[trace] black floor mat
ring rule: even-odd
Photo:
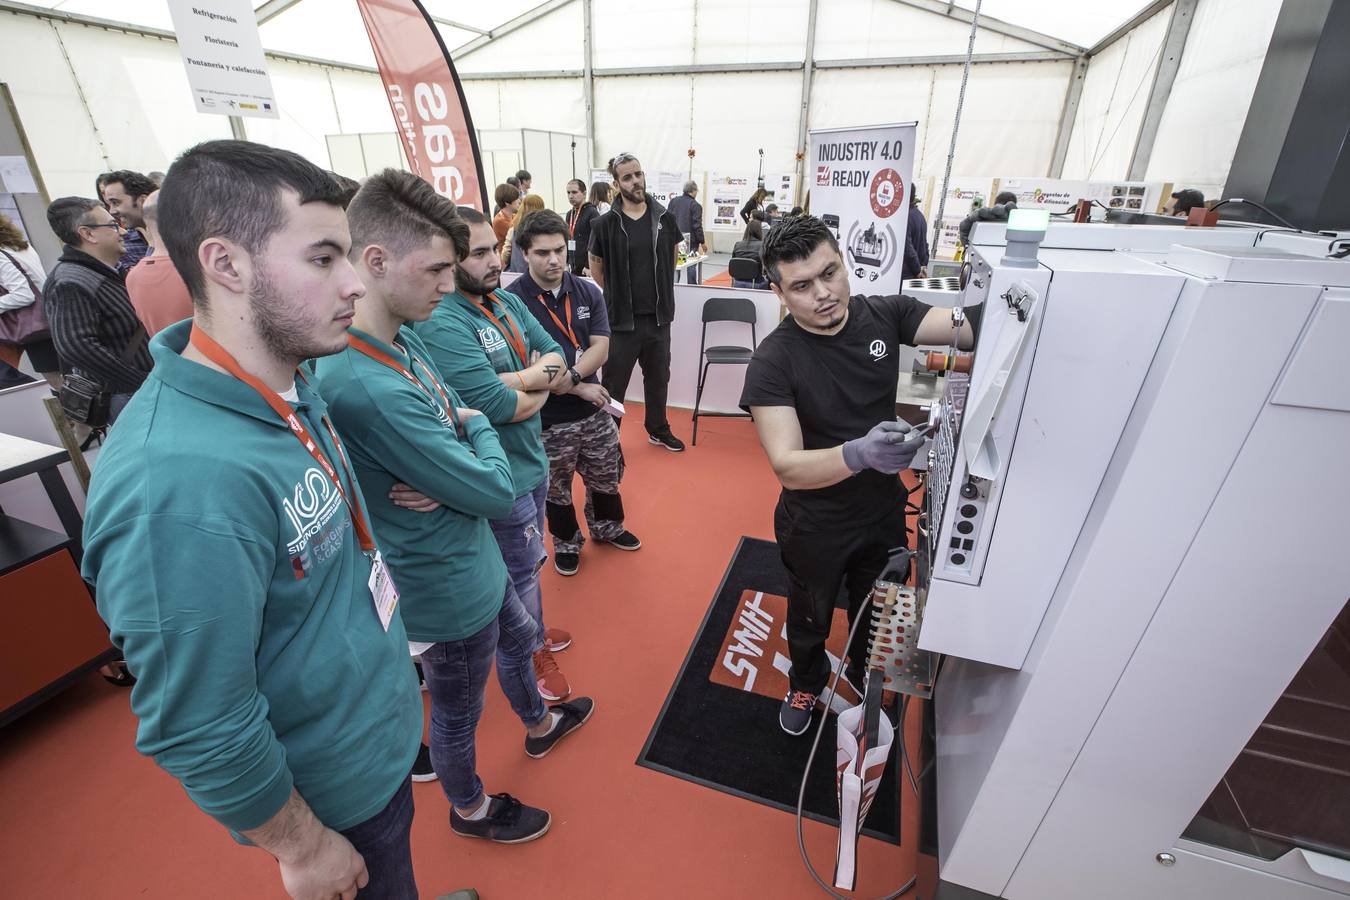
[[[785,734],[778,725],[777,711],[787,684],[784,674],[786,647],[781,638],[788,580],[775,543],[742,537],[689,652],[637,762],[649,768],[791,812],[795,810],[800,783],[818,720],[800,738]],[[837,824],[837,798],[835,786],[835,723],[831,714],[806,788],[805,813],[809,818]],[[899,845],[900,800],[893,753],[862,833]],[[844,616],[842,594],[830,646],[835,653],[846,637],[840,626]]]

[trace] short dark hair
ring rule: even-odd
[[[353,240],[353,253],[358,253],[367,246],[379,243],[400,256],[427,244],[438,234],[449,238],[459,259],[466,258],[469,248],[469,227],[460,217],[453,202],[435,191],[428,182],[409,172],[388,168],[366,178],[346,209]]]
[[[550,235],[559,235],[566,241],[569,235],[567,226],[563,218],[555,212],[546,209],[530,213],[524,217],[515,230],[515,239],[521,249],[527,252],[531,249],[534,239]]]
[[[520,192],[518,187],[508,184],[502,184],[497,187],[494,192],[494,200],[498,207],[503,207],[520,199]]]
[[[532,181],[532,176],[527,170],[521,169],[515,175],[517,182],[526,181]]]
[[[46,213],[49,225],[54,233],[67,245],[79,247],[81,240],[78,229],[81,225],[88,224],[88,214],[94,209],[103,205],[98,201],[89,198],[69,196],[57,199],[48,208]]]
[[[835,252],[839,253],[839,245],[832,232],[819,218],[809,215],[800,215],[786,219],[770,231],[763,244],[761,251],[761,260],[766,274],[770,283],[779,284],[779,267],[780,262],[793,262],[807,258],[823,243],[828,244]]]
[[[159,198],[159,225],[164,244],[196,305],[206,305],[206,280],[198,258],[198,248],[207,238],[220,237],[233,241],[252,254],[259,254],[274,233],[285,225],[286,217],[280,197],[284,191],[294,191],[301,205],[316,202],[341,208],[342,190],[326,172],[294,152],[245,141],[219,140],[200,143],[180,155],[170,168]]]
[[[589,190],[587,183],[583,180],[574,178],[568,181],[567,184],[569,186],[574,184],[578,186],[584,196]]]
[[[341,204],[345,210],[349,206],[352,200],[361,186],[361,182],[330,170],[327,173],[341,189],[343,198]]]
[[[104,187],[116,183],[122,184],[124,192],[133,199],[145,196],[159,189],[155,182],[144,174],[130,170],[118,170],[105,174],[102,179]]]
[[[1198,189],[1183,189],[1171,194],[1171,198],[1177,200],[1176,209],[1178,212],[1187,213],[1192,209],[1198,207],[1203,207],[1205,202],[1203,194]]]
[[[491,221],[485,214],[473,207],[467,206],[458,206],[457,213],[461,220],[471,227],[475,225],[487,224],[490,225]]]
[[[995,199],[995,204],[999,205],[1011,203],[1016,204],[1017,198],[1016,194],[1010,191],[1003,191],[998,194]]]
[[[776,203],[769,203],[765,208],[766,213],[777,211],[779,208]]]

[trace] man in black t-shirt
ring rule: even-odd
[[[762,444],[783,488],[775,513],[775,534],[789,578],[787,630],[791,660],[790,687],[780,709],[780,725],[790,734],[803,734],[830,673],[825,650],[840,584],[847,585],[851,623],[893,550],[907,543],[904,513],[906,492],[897,472],[909,466],[923,439],[894,417],[901,345],[948,344],[953,334],[951,309],[932,308],[908,296],[850,296],[848,270],[829,227],[813,216],[785,218],[765,239],[761,257],[772,288],[790,313],[758,347],[747,373],[740,405],[751,412]],[[848,677],[859,689],[866,662],[867,629],[859,628],[849,649]],[[962,347],[973,346],[971,324],[965,323],[959,336]]]
[[[650,443],[674,452],[684,451],[686,445],[672,433],[666,414],[671,354],[671,324],[674,314],[674,270],[681,234],[674,216],[645,190],[645,173],[634,155],[622,152],[610,161],[609,168],[618,192],[612,208],[593,222],[589,250],[589,263],[593,279],[602,287],[612,330],[609,358],[603,370],[603,386],[620,402],[625,397],[635,363],[642,365],[646,424]]]

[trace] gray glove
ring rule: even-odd
[[[910,466],[923,440],[923,435],[916,435],[910,440],[911,426],[902,422],[887,420],[875,425],[865,436],[843,443],[842,450],[845,463],[852,472],[857,473],[865,469],[872,469],[887,474],[894,474]]]

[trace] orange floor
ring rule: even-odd
[[[522,753],[523,731],[493,682],[478,737],[480,772],[489,791],[506,791],[553,812],[553,828],[537,843],[507,847],[459,838],[449,832],[447,803],[437,783],[416,784],[413,852],[420,890],[427,900],[458,887],[474,886],[486,900],[529,898],[808,898],[825,895],[811,882],[798,857],[792,815],[640,767],[634,763],[741,534],[772,539],[771,514],[777,487],[747,420],[707,419],[700,424],[700,444],[679,455],[648,444],[641,425],[642,407],[634,403],[623,435],[628,464],[623,493],[629,526],[645,543],[637,554],[587,546],[579,576],[565,579],[546,566],[544,588],[549,621],[573,631],[577,642],[559,658],[576,691],[597,699],[595,718],[546,759],[535,762]],[[285,898],[270,856],[235,844],[225,831],[195,809],[172,779],[133,749],[134,729],[127,692],[107,686],[95,675],[0,732],[0,855],[4,860],[2,896],[16,898]],[[915,896],[931,897],[932,860],[917,855],[917,803],[904,787],[903,847],[863,838],[858,897],[886,894],[920,868],[924,874]],[[826,878],[833,865],[835,831],[808,821],[807,845]],[[688,413],[672,409],[675,432],[689,440]],[[821,744],[831,753],[831,734]]]

